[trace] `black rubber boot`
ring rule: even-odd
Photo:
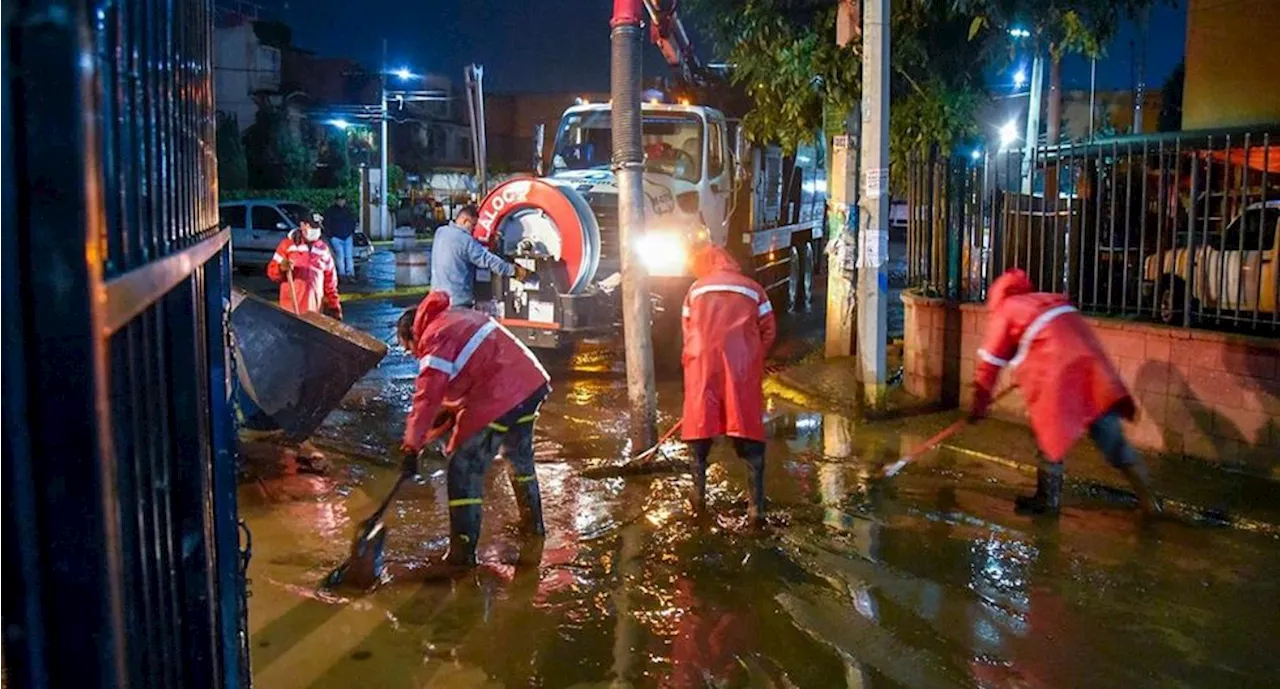
[[[1120,468],[1130,483],[1138,499],[1140,505],[1145,514],[1152,517],[1161,515],[1163,511],[1162,502],[1152,489],[1149,472],[1144,462],[1139,458],[1133,462]]]
[[[1015,499],[1016,512],[1020,514],[1056,516],[1060,512],[1062,491],[1064,476],[1064,471],[1062,463],[1054,463],[1042,458],[1037,468],[1037,489],[1034,495],[1028,496],[1022,496]]]
[[[540,488],[535,476],[525,476],[513,475],[512,485],[521,518],[521,531],[526,534],[538,536],[545,536],[545,527],[540,492]]]
[[[706,515],[706,476],[708,464],[708,457],[713,443],[709,440],[697,440],[689,443],[693,456],[693,467],[692,474],[694,489],[691,499],[694,515],[701,517]]]
[[[476,552],[481,524],[482,507],[479,503],[450,507],[450,517],[451,535],[448,555],[444,562],[449,565],[463,567],[474,567],[476,563]]]
[[[752,523],[759,525],[764,523],[764,516],[767,508],[765,496],[765,484],[764,480],[765,462],[765,455],[761,452],[751,454],[744,458],[748,464],[750,469],[749,479],[750,497],[749,518]]]

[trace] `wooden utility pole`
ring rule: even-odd
[[[855,333],[855,286],[849,269],[854,262],[853,253],[856,249],[858,165],[859,108],[855,106],[846,118],[844,132],[834,137],[831,148],[832,158],[828,204],[828,242],[832,242],[834,250],[829,254],[826,320],[825,353],[826,358],[849,356],[854,353]],[[837,18],[837,45],[847,47],[861,35],[859,0],[840,0]]]
[[[859,252],[857,288],[858,356],[866,403],[873,409],[884,405],[887,379],[886,363],[888,276],[888,229],[890,198],[889,173],[890,63],[890,0],[863,0],[863,32],[861,159],[863,185],[859,205],[862,215],[859,231]]]

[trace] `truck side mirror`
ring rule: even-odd
[[[545,124],[539,124],[534,125],[532,138],[533,150],[532,167],[536,175],[540,177],[545,175],[544,166],[543,153],[545,141]]]

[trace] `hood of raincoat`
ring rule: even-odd
[[[998,278],[991,286],[988,291],[987,307],[991,311],[998,310],[1003,302],[1010,297],[1033,292],[1034,288],[1026,273],[1019,269],[1010,269]]]
[[[450,305],[450,295],[446,292],[437,290],[429,293],[419,305],[414,318],[413,327],[415,356],[422,356],[425,345],[424,335],[430,323],[441,313],[448,309]]]
[[[714,272],[723,271],[741,272],[741,268],[730,254],[722,247],[715,245],[708,245],[696,252],[694,256],[692,269],[695,276],[700,279]]]

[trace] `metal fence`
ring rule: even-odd
[[[909,158],[905,177],[908,208],[908,278],[910,285],[942,296],[971,301],[984,300],[988,283],[1008,268],[1024,268],[1040,290],[1066,293],[1085,313],[1274,336],[1280,333],[1280,192],[1276,189],[1280,167],[1280,143],[1272,144],[1280,125],[1242,130],[1203,131],[1118,138],[1089,144],[989,153],[976,158],[922,153]]]
[[[4,444],[4,661],[7,681],[19,686],[233,687],[249,685],[244,616],[244,573],[235,499],[234,424],[228,400],[231,371],[226,345],[230,266],[229,233],[218,229],[214,113],[211,72],[212,3],[206,0],[141,3],[21,0],[6,6],[3,108]]]

